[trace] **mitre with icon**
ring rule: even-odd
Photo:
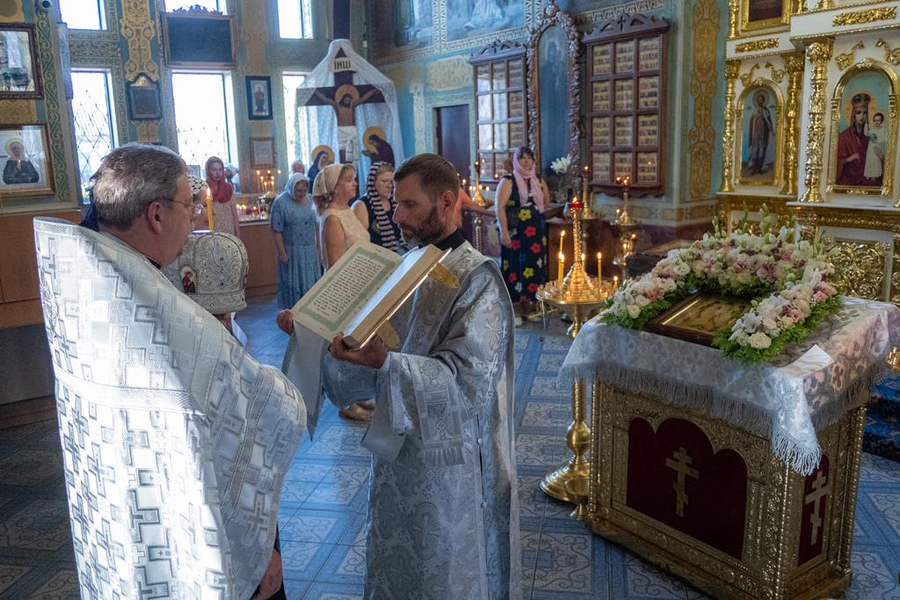
[[[209,312],[216,315],[235,312],[243,309],[247,306],[245,298],[245,288],[249,264],[248,254],[244,245],[236,236],[222,232],[205,232],[190,235],[179,258],[163,270],[163,274],[178,288]]]

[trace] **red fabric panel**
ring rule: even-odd
[[[663,422],[655,434],[647,421],[636,417],[629,426],[627,490],[626,502],[628,506],[740,560],[742,556],[746,516],[747,468],[742,456],[730,448],[714,453],[709,439],[698,425],[683,419],[669,419]],[[691,461],[683,466],[692,472],[683,476],[682,516],[678,515],[677,472],[675,467],[687,460]]]

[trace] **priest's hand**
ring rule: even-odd
[[[276,322],[279,328],[285,333],[289,335],[292,335],[294,328],[293,315],[289,309],[281,310],[276,317]]]
[[[330,348],[330,352],[335,359],[345,361],[357,365],[369,367],[375,369],[380,369],[386,360],[388,351],[387,348],[379,336],[375,336],[364,346],[357,350],[351,349],[343,340],[344,336],[342,331],[333,338]]]

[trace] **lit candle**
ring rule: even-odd
[[[585,261],[585,254],[583,251],[581,254],[581,264],[584,265]]]
[[[588,192],[589,184],[589,175],[590,169],[586,164],[583,168],[583,189],[582,191],[583,203],[586,207],[588,204],[589,190]]]
[[[562,252],[564,245],[564,240],[566,232],[564,228],[560,234],[559,247],[559,251]]]
[[[558,284],[561,290],[563,283],[564,274],[565,266],[565,256],[561,250],[558,255]]]
[[[614,292],[617,291],[618,285],[618,276],[614,276],[613,286],[613,290]]]
[[[598,281],[602,281],[602,252],[598,252],[597,254],[598,274]]]
[[[207,213],[208,229],[212,232],[214,229],[214,219],[212,211],[212,203],[211,192],[209,188],[207,188],[206,207]]]

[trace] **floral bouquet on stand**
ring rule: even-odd
[[[827,250],[821,239],[810,241],[797,239],[793,222],[779,228],[777,218],[763,206],[759,234],[755,233],[747,222],[747,215],[731,234],[723,232],[714,218],[715,233],[704,237],[685,249],[673,250],[648,273],[624,285],[607,303],[607,309],[600,318],[604,322],[642,330],[650,321],[696,290],[752,299],[752,308],[730,327],[716,333],[713,343],[726,356],[750,362],[768,361],[778,355],[788,343],[802,341],[822,320],[840,309],[841,304],[837,288],[829,281],[835,270],[832,260],[834,250]]]
[[[572,174],[571,169],[572,163],[572,159],[571,155],[566,155],[551,162],[551,170],[558,175],[556,189],[558,196],[558,201],[562,203],[566,202],[569,192],[572,188]]]

